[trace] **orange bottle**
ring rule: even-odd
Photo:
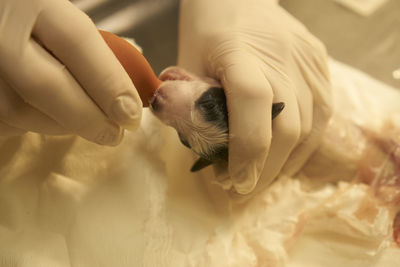
[[[143,107],[148,107],[149,101],[158,87],[161,83],[161,82],[154,73],[154,72],[150,65],[143,55],[133,46],[128,42],[122,38],[112,33],[99,30],[100,33],[105,41],[111,49],[117,58],[128,74],[136,88],[138,92],[143,103]]]

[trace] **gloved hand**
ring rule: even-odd
[[[294,174],[305,162],[316,147],[331,115],[331,92],[325,50],[322,44],[314,37],[295,19],[273,1],[263,0],[198,0],[182,0],[181,6],[179,52],[178,64],[183,67],[200,75],[209,75],[220,80],[226,91],[230,130],[228,174],[225,180],[220,177],[216,178],[239,194],[247,194],[253,191],[256,186],[261,189],[270,184],[281,171],[288,174]],[[281,114],[271,122],[271,102],[285,102],[285,107]]]
[[[119,143],[123,133],[120,126],[132,129],[138,128],[141,117],[142,103],[136,90],[128,76],[100,35],[92,21],[82,12],[66,0],[1,0],[0,6],[0,136],[18,134],[28,131],[51,134],[75,133],[91,141],[105,145],[114,145]]]

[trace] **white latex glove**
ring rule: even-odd
[[[50,134],[74,133],[99,144],[114,145],[119,143],[123,133],[120,126],[134,130],[140,123],[142,104],[138,94],[129,77],[102,38],[92,21],[82,12],[67,0],[1,0],[0,5],[0,136],[19,134],[29,131]]]
[[[178,64],[183,67],[200,75],[210,75],[220,80],[226,92],[229,117],[230,138],[229,143],[229,174],[223,184],[239,194],[247,194],[253,191],[257,185],[257,190],[269,185],[281,171],[291,174],[299,170],[319,143],[320,137],[331,115],[331,92],[325,50],[322,44],[314,37],[295,19],[273,1],[263,0],[203,0],[199,1],[183,0],[181,6],[179,51]],[[285,102],[285,108],[275,120],[271,123],[271,106],[273,102]]]

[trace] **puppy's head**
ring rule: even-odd
[[[229,132],[228,115],[224,90],[216,80],[209,78],[200,78],[178,67],[170,67],[163,71],[159,77],[163,82],[157,90],[150,102],[150,108],[155,116],[159,118],[162,122],[176,129],[180,140],[182,144],[191,149],[201,157],[193,166],[191,171],[197,171],[213,163],[220,161],[228,161],[228,136]],[[282,102],[273,105],[273,117],[280,113],[284,106]]]
[[[207,78],[200,78],[180,68],[174,67],[170,67],[162,72],[159,78],[163,82],[154,95],[150,102],[150,107],[153,113],[164,123],[176,129],[180,140],[185,146],[191,149],[200,156],[200,160],[192,167],[192,171],[196,171],[214,162],[228,159],[228,118],[225,94],[219,83],[213,79]]]

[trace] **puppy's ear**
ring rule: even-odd
[[[280,114],[280,112],[284,109],[285,105],[283,102],[279,102],[277,103],[273,103],[272,108],[272,118],[273,120],[276,116]]]
[[[172,66],[163,70],[159,76],[159,79],[162,81],[173,80],[181,80],[188,81],[199,80],[200,78],[182,68],[176,66]]]
[[[194,164],[191,169],[190,171],[192,172],[196,172],[212,164],[213,162],[207,159],[203,158],[199,158]]]

